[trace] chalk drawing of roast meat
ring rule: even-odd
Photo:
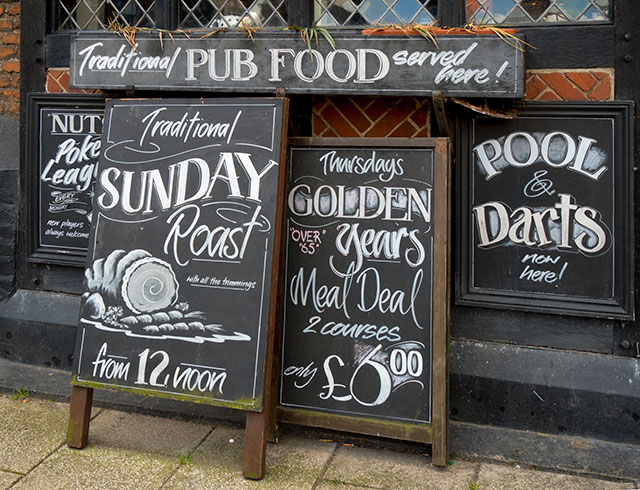
[[[145,250],[137,249],[128,252],[121,250],[114,250],[105,258],[96,259],[85,271],[87,290],[83,295],[82,320],[102,330],[120,332],[128,336],[147,338],[174,339],[196,343],[211,342],[221,343],[227,341],[248,341],[252,339],[248,335],[238,332],[227,332],[222,325],[208,322],[205,313],[200,311],[190,311],[188,303],[178,301],[179,284],[169,263],[153,256]]]

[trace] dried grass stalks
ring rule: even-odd
[[[126,25],[122,26],[117,19],[109,19],[108,24],[109,29],[125,39],[130,46],[134,48],[136,47],[135,39],[137,32],[148,32],[157,33],[162,47],[163,49],[163,36],[166,34],[174,42],[173,34],[178,33],[185,35],[187,38],[191,38],[186,31],[179,29],[173,31],[157,28],[149,28]]]
[[[316,48],[319,44],[319,35],[325,38],[333,50],[337,49],[336,44],[331,34],[327,29],[318,27],[312,28],[305,28],[295,25],[291,25],[279,30],[287,31],[288,30],[299,32],[301,38],[306,44],[310,54],[312,50],[312,43],[315,42]]]
[[[481,30],[487,30],[493,33],[506,43],[524,53],[524,45],[536,50],[534,46],[519,38],[511,30],[498,27],[488,24],[483,24],[484,16],[477,25],[474,17],[462,27],[436,27],[436,20],[430,24],[416,24],[404,25],[392,24],[380,25],[375,28],[362,31],[369,35],[388,30],[402,32],[409,36],[417,33],[430,42],[438,49],[437,34],[444,32],[453,34],[463,32],[469,34],[474,34]],[[189,33],[181,29],[171,31],[166,29],[129,26],[122,26],[117,19],[109,19],[108,28],[125,39],[129,45],[135,48],[135,37],[137,32],[150,32],[157,33],[163,49],[163,38],[166,34],[174,42],[173,34],[179,33],[190,39]],[[317,47],[321,36],[327,41],[333,50],[337,49],[335,41],[327,29],[319,27],[303,28],[296,25],[291,25],[279,30],[288,31],[297,31],[310,52],[314,43]],[[252,27],[246,24],[243,19],[236,27],[236,31],[245,33],[255,43],[253,34],[262,29],[262,26]],[[217,29],[195,29],[188,32],[193,33],[204,32],[200,39],[208,38],[220,32],[225,32],[231,30],[227,28],[219,28]]]
[[[418,24],[401,25],[395,24],[390,24],[380,25],[376,28],[363,31],[368,35],[390,30],[404,33],[408,36],[412,36],[416,32],[423,37],[434,44],[439,49],[437,41],[437,33],[453,34],[457,33],[474,34],[481,30],[487,30],[493,33],[506,43],[524,53],[524,46],[536,49],[534,46],[519,38],[515,35],[511,29],[506,29],[487,24],[483,24],[484,17],[479,24],[475,24],[473,18],[462,27],[438,27],[435,21],[428,25]]]
[[[437,35],[435,31],[437,29],[436,24],[436,20],[430,24],[426,25],[420,24],[401,25],[395,24],[381,24],[377,27],[371,30],[367,30],[367,35],[375,34],[377,32],[390,30],[402,32],[410,37],[415,32],[416,32],[426,39],[434,44],[436,48],[439,48],[437,41]]]

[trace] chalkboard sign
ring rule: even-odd
[[[285,314],[281,374],[280,405],[285,408],[315,410],[330,414],[371,418],[409,425],[430,424],[432,420],[434,358],[444,365],[443,353],[434,349],[434,339],[446,337],[446,268],[446,243],[447,183],[446,140],[398,141],[376,140],[353,143],[319,139],[310,146],[296,146],[290,149],[286,263]],[[358,430],[356,421],[348,430]]]
[[[84,264],[86,255],[91,224],[93,191],[100,150],[104,110],[104,97],[92,95],[81,96],[29,94],[28,99],[29,110],[28,135],[28,182],[30,198],[29,223],[29,260],[56,263]]]
[[[577,315],[629,319],[633,317],[632,257],[633,245],[632,220],[633,213],[632,190],[633,177],[630,162],[632,108],[629,103],[530,104],[518,111],[516,119],[504,120],[481,117],[473,118],[460,138],[460,159],[462,166],[458,282],[458,303]]]
[[[250,39],[245,34],[227,34],[222,37],[184,37],[176,34],[171,42],[163,42],[155,35],[136,34],[134,50],[124,38],[111,33],[77,32],[71,39],[70,77],[72,86],[80,88],[181,90],[273,93],[277,88],[284,88],[289,93],[400,95],[414,96],[431,94],[437,90],[448,96],[523,98],[525,68],[522,35],[514,33],[509,41],[495,34],[484,35],[452,34],[438,36],[436,44],[419,35],[371,36],[334,33],[336,50],[325,39],[310,47],[290,33],[258,33]]]
[[[277,293],[270,282],[278,264],[278,218],[284,195],[282,186],[284,115],[288,106],[283,99],[240,99],[172,100],[117,100],[107,102],[102,152],[96,185],[91,238],[75,358],[73,383],[87,387],[112,387],[253,411],[262,410],[267,329]]]

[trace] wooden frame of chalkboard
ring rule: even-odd
[[[448,462],[448,371],[449,303],[450,292],[449,281],[449,221],[451,165],[450,161],[449,140],[445,138],[419,138],[415,139],[395,138],[373,138],[353,139],[331,138],[290,138],[290,181],[288,193],[287,253],[284,294],[288,296],[283,303],[284,313],[280,376],[280,401],[276,411],[278,421],[288,423],[418,442],[432,445],[433,465],[445,466]],[[294,336],[291,344],[301,351],[306,350],[300,342],[307,341],[313,355],[322,357],[329,336],[315,335],[329,324],[334,325],[339,321],[367,324],[361,328],[378,328],[378,334],[387,328],[379,327],[380,323],[399,325],[405,336],[410,332],[420,332],[414,325],[415,318],[401,318],[402,322],[394,323],[398,318],[391,314],[375,312],[378,316],[365,314],[353,304],[347,307],[350,286],[344,285],[342,291],[334,297],[342,297],[340,306],[330,304],[309,306],[310,301],[304,306],[310,310],[316,308],[312,315],[327,309],[329,319],[334,320],[323,326],[314,320],[300,324],[298,320],[309,318],[299,314],[295,310],[289,311],[290,303],[289,293],[296,288],[300,291],[300,305],[304,302],[301,298],[303,294],[316,295],[311,290],[319,291],[318,299],[336,294],[336,287],[331,281],[332,276],[325,275],[335,273],[334,267],[342,267],[343,263],[338,266],[331,259],[319,267],[313,267],[315,258],[307,260],[304,257],[311,257],[317,250],[323,253],[334,252],[332,239],[336,232],[332,228],[337,221],[330,218],[326,224],[317,225],[317,217],[323,218],[326,210],[320,211],[324,197],[320,193],[319,189],[323,188],[331,194],[335,191],[327,189],[334,184],[336,191],[342,198],[338,197],[338,217],[342,212],[343,222],[355,223],[359,220],[349,218],[364,218],[362,227],[380,227],[380,238],[388,233],[401,241],[400,235],[393,235],[407,230],[403,226],[417,228],[416,234],[423,233],[425,237],[433,233],[425,250],[433,255],[425,261],[430,263],[424,267],[430,270],[432,280],[429,293],[419,297],[424,303],[415,309],[424,308],[431,321],[431,339],[425,327],[420,338],[426,345],[430,343],[431,357],[427,356],[431,378],[430,390],[424,389],[420,395],[402,386],[402,380],[397,384],[393,374],[404,374],[398,372],[404,366],[413,366],[415,371],[417,364],[403,364],[404,355],[396,355],[395,368],[376,357],[384,351],[393,355],[392,349],[397,350],[396,354],[404,354],[393,345],[408,344],[412,342],[394,342],[399,339],[387,337],[382,341],[377,337],[380,344],[374,348],[361,342],[360,347],[353,347],[356,351],[360,350],[360,357],[357,361],[349,344],[344,348],[346,353],[339,352],[346,361],[336,355],[331,355],[326,358],[324,375],[322,361],[316,364],[310,363],[288,359],[287,350],[287,331],[290,327]],[[367,363],[366,369],[375,368],[379,376],[379,384],[374,385],[374,391],[383,385],[383,376],[393,383],[392,391],[399,389],[393,403],[399,402],[388,414],[376,409],[384,404],[380,401],[379,407],[374,407],[373,413],[364,413],[370,407],[363,407],[364,411],[351,410],[354,401],[363,406],[356,393],[353,383],[359,369]],[[336,388],[334,400],[346,401],[347,405],[342,405],[340,410],[334,406],[322,406],[317,404],[320,397],[316,391],[303,397],[303,404],[292,400],[291,396],[285,393],[286,389],[294,392],[294,388],[284,388],[284,383],[292,384],[289,375],[298,376],[300,383],[295,388],[305,386],[313,380],[315,389],[328,389],[321,384],[326,380],[328,384]],[[381,212],[382,193],[391,192],[391,198],[386,200],[394,209],[387,208],[383,224],[371,224],[371,211],[360,210],[369,216],[345,216],[346,202],[352,201],[352,213],[362,204],[353,204],[357,198],[359,203],[368,202],[371,197],[367,194],[377,178],[377,184],[384,186],[384,182],[389,184],[381,191],[371,191],[377,195],[378,211]],[[407,204],[415,213],[416,203],[408,199],[405,203],[405,216],[395,208],[396,204],[402,201],[395,192],[408,197],[412,191],[423,192],[428,189],[422,199],[428,203],[430,198],[434,209],[429,211],[431,226],[411,221],[411,212],[406,220]],[[395,277],[391,279],[399,288],[406,287],[412,282],[409,276],[418,269],[412,269],[405,263],[401,260],[388,260],[396,264],[382,264],[388,256],[368,256],[365,260],[368,265],[377,264],[376,267],[396,267],[404,265],[404,270],[390,269]],[[395,158],[395,162],[404,162],[404,169],[394,170],[387,166],[386,174],[379,178],[369,171],[376,163],[371,163],[389,157],[388,162]],[[295,214],[296,220],[292,220],[293,215],[292,206],[300,206],[300,199],[296,189],[303,189],[299,185],[306,186],[304,198],[308,204],[314,195],[314,212],[299,209]],[[324,164],[333,168],[317,173],[306,173],[308,169],[322,160],[321,154],[332,154],[335,149],[337,157],[331,164],[324,160]],[[395,409],[405,403],[417,410],[413,420],[395,413]],[[357,279],[355,273],[351,275],[353,288],[363,287],[353,294],[361,298],[368,294],[364,292],[364,286],[355,286],[361,281],[364,285],[365,279],[361,277]],[[338,335],[338,341],[351,340],[354,345],[363,339],[371,338],[368,334],[360,338],[348,335]],[[353,248],[339,251],[347,261],[356,256]],[[337,370],[335,384],[332,374],[327,375],[327,363]],[[303,287],[292,286],[291,274],[300,282],[307,281]],[[406,350],[408,360],[417,359],[416,350]],[[295,151],[309,152],[310,157],[303,156],[295,157]],[[401,181],[407,186],[412,185],[416,188],[409,192],[409,187],[401,188]],[[294,178],[291,173],[296,171],[296,165],[302,166]],[[307,272],[307,279],[302,279],[301,273],[304,268]],[[338,160],[345,155],[351,161],[344,166],[346,160]],[[419,382],[417,377],[412,380],[414,389]],[[301,262],[298,254],[300,250],[305,254]],[[426,417],[417,414],[421,410],[426,410]],[[401,255],[408,250],[403,242]],[[333,291],[324,296],[323,288]],[[369,393],[361,397],[376,398]],[[303,338],[298,333],[304,329],[305,333]],[[314,192],[309,190],[313,185],[317,185]],[[425,292],[418,287],[412,291]],[[358,162],[356,155],[364,155]],[[359,319],[346,319],[360,315]],[[380,345],[390,339],[387,346]],[[360,170],[355,170],[354,166],[360,165]],[[393,294],[402,295],[397,289]],[[353,176],[357,173],[365,174],[369,175]],[[329,398],[328,393],[324,393],[325,399]],[[377,402],[385,396],[378,396]],[[368,233],[361,230],[362,236]],[[313,378],[317,373],[318,379],[308,379]],[[338,224],[336,230],[344,225]],[[359,182],[365,183],[361,188]],[[364,186],[370,189],[363,191]],[[368,166],[368,171],[362,169]],[[303,225],[300,220],[306,220]],[[389,405],[384,409],[389,411]],[[323,252],[322,247],[328,248]],[[368,155],[370,160],[365,161]],[[333,272],[327,272],[331,268]],[[347,378],[351,378],[350,384]],[[424,283],[430,282],[425,279]]]
[[[632,102],[526,103],[518,106],[515,120],[503,120],[477,115],[470,119],[458,122],[457,159],[460,163],[460,173],[457,182],[457,235],[456,304],[592,317],[634,319],[633,282],[633,235]]]
[[[104,112],[105,97],[101,95],[76,95],[29,93],[27,97],[27,184],[28,206],[26,213],[28,261],[59,264],[84,265],[88,246],[94,174],[97,163]]]

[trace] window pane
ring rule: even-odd
[[[110,20],[114,20],[123,25],[143,27],[155,27],[154,12],[155,0],[56,0],[57,16],[57,28],[64,30],[85,30],[106,29]]]
[[[314,13],[315,25],[321,27],[364,26],[389,25],[429,24],[437,18],[437,0],[314,0]]]
[[[283,27],[287,26],[286,17],[286,0],[180,0],[180,28],[233,28],[239,25],[250,27]]]
[[[610,0],[466,0],[466,8],[467,20],[471,20],[476,24],[521,24],[554,23],[562,22],[566,23],[610,21]]]

